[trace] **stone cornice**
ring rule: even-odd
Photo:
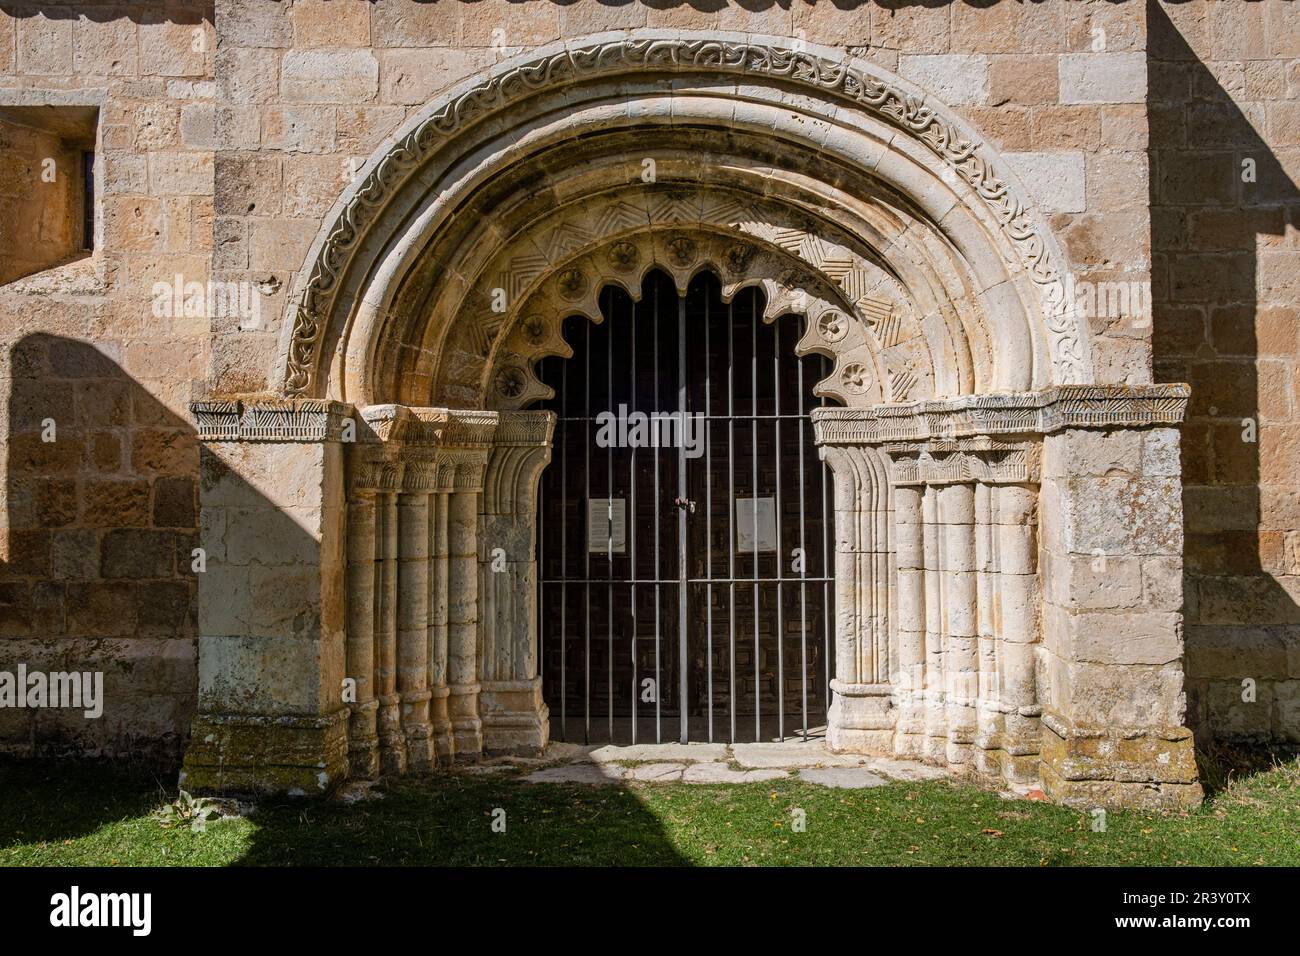
[[[385,404],[364,407],[359,414],[365,426],[359,438],[362,442],[449,447],[490,447],[498,424],[499,413],[481,410],[457,410],[442,408],[415,408],[401,405]]]
[[[195,424],[198,439],[202,441],[265,442],[318,442],[343,440],[343,424],[353,416],[354,408],[347,403],[315,399],[271,399],[254,401],[230,400],[208,400],[191,402],[190,408]]]
[[[933,439],[950,440],[981,435],[1042,435],[1069,428],[1118,428],[1151,425],[1178,425],[1184,417],[1191,388],[1183,383],[1139,386],[1062,386],[1029,392],[963,396],[958,398],[858,409],[826,407],[812,411],[816,442],[825,445],[887,444],[893,442],[917,442]]]

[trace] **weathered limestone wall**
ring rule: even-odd
[[[168,4],[0,3],[0,106],[97,107],[98,247],[93,256],[0,287],[0,634],[0,669],[103,671],[105,700],[102,717],[87,720],[79,710],[0,710],[0,750],[24,753],[37,749],[114,754],[149,752],[176,759],[196,705],[195,580],[189,565],[197,527],[198,450],[186,406],[194,383],[206,375],[209,323],[201,300],[188,310],[153,306],[153,283],[207,280],[212,237],[212,143],[214,39],[211,4],[183,1]],[[32,198],[54,187],[39,180],[40,164],[5,173],[27,179],[6,184]],[[79,178],[81,169],[58,162],[57,176]],[[3,241],[14,238],[6,211]],[[55,430],[41,439],[48,418]]]
[[[334,201],[383,139],[438,92],[501,60],[562,38],[631,27],[750,31],[838,47],[876,62],[941,98],[998,150],[1045,213],[1067,255],[1078,304],[1092,328],[1097,382],[1191,381],[1194,394],[1182,454],[1186,543],[1188,708],[1206,734],[1296,738],[1300,692],[1300,489],[1296,488],[1298,259],[1293,226],[1300,169],[1300,35],[1287,2],[1162,4],[1151,18],[1140,0],[995,4],[778,3],[699,10],[693,5],[489,0],[177,0],[168,4],[0,3],[0,105],[50,104],[98,108],[98,248],[92,257],[0,287],[0,420],[4,441],[0,549],[0,668],[21,661],[31,668],[103,667],[108,695],[103,719],[0,710],[0,748],[27,750],[35,740],[114,754],[151,746],[175,753],[189,728],[200,686],[195,650],[197,605],[190,556],[198,535],[199,454],[186,404],[192,397],[269,391],[290,281]],[[536,694],[503,669],[485,698],[507,716]],[[1128,576],[1096,584],[1116,615],[1149,602]],[[155,302],[154,283],[177,277],[200,288],[192,308]],[[202,546],[227,554],[233,540],[207,527]],[[1161,579],[1159,612],[1174,614],[1177,597]],[[1257,182],[1241,182],[1241,160],[1256,159]],[[1090,557],[1128,566],[1102,544]],[[1256,701],[1241,701],[1242,679],[1256,682]],[[46,418],[57,424],[56,442],[40,441]],[[1243,441],[1243,420],[1253,421],[1257,441]]]
[[[1186,541],[1186,634],[1189,716],[1199,737],[1300,742],[1300,365],[1300,233],[1300,11],[1286,2],[1238,4],[1196,2],[1160,5],[1152,20],[1150,69],[1153,240],[1155,277],[1155,362],[1160,381],[1189,381],[1193,394],[1182,436]]]

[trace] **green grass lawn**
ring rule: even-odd
[[[1202,807],[1189,813],[1111,812],[1104,832],[1093,832],[1091,815],[1039,802],[1003,799],[993,792],[948,782],[900,783],[868,790],[839,790],[791,781],[734,786],[642,785],[630,789],[526,784],[509,774],[448,774],[405,778],[384,787],[384,798],[351,805],[307,800],[262,802],[251,815],[208,822],[205,832],[159,821],[152,812],[176,797],[172,779],[106,765],[0,762],[0,865],[482,865],[1208,865],[1300,865],[1300,761],[1293,760],[1235,778]],[[505,809],[505,833],[492,831],[494,809]],[[806,831],[793,832],[794,809],[805,812]]]

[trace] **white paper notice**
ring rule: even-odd
[[[588,549],[590,553],[624,553],[626,548],[626,529],[625,500],[621,498],[589,498],[588,503]]]
[[[776,526],[775,499],[770,497],[738,498],[736,502],[736,548],[739,553],[758,551],[775,551],[777,546],[776,539]]]

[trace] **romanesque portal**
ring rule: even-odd
[[[184,771],[190,786],[315,791],[346,777],[420,769],[493,751],[540,749],[579,705],[632,728],[657,705],[649,726],[666,739],[738,733],[798,735],[820,704],[833,750],[921,757],[1011,781],[1039,780],[1059,800],[1167,805],[1199,798],[1190,734],[1183,725],[1181,601],[1172,588],[1123,615],[1123,633],[1086,598],[1099,562],[1129,560],[1156,580],[1181,576],[1179,432],[1187,388],[1096,384],[1089,326],[1072,310],[1060,248],[998,156],[933,97],[870,63],[784,39],[638,30],[556,44],[502,63],[434,101],[381,146],[329,215],[297,278],[283,329],[278,396],[198,401],[204,526],[223,528],[228,559],[200,580],[200,706]],[[719,413],[709,451],[749,457],[751,481],[736,485],[740,467],[703,472],[678,453],[663,458],[665,482],[616,495],[617,463],[571,478],[574,419],[619,412],[610,370],[636,395],[654,349],[632,348],[640,367],[604,362],[607,381],[577,416],[564,378],[595,341],[627,349],[632,315],[641,334],[676,350],[677,394],[649,411]],[[746,361],[784,362],[789,427],[759,417],[763,391],[736,389],[734,341],[726,390],[720,348],[682,337],[729,325],[685,318],[701,308],[749,309]],[[680,553],[650,572],[624,567],[639,596],[596,585],[597,569],[611,579],[634,534],[667,536]],[[802,520],[802,541],[827,549],[786,584],[789,537]],[[580,566],[538,547],[571,515]],[[652,703],[641,703],[644,633],[660,652]],[[571,698],[569,656],[581,645],[586,686]],[[638,622],[620,633],[611,616],[636,611]],[[735,533],[707,527],[718,513],[736,521]]]

